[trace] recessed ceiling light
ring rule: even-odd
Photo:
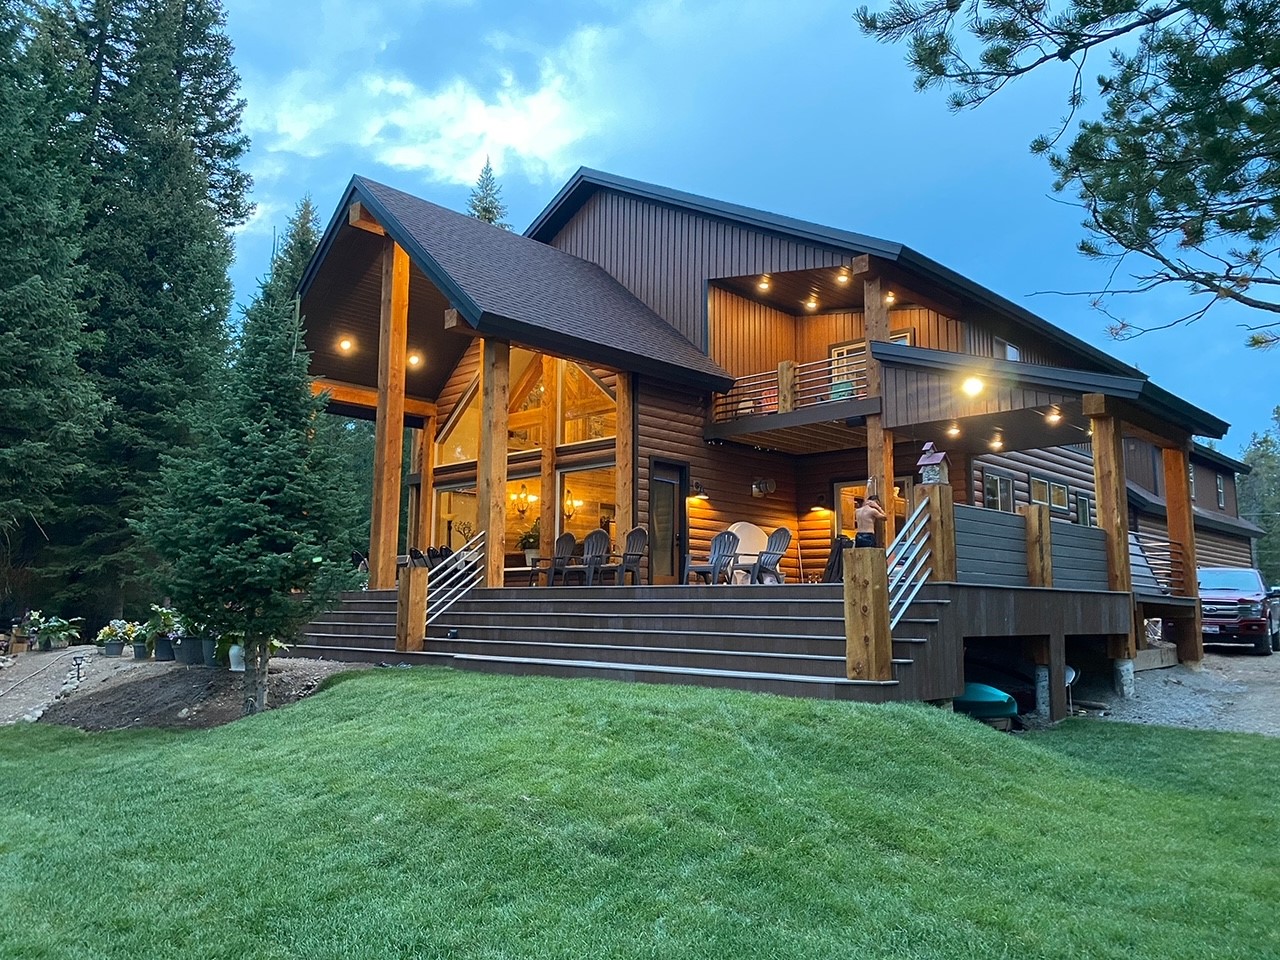
[[[842,272],[837,275],[836,279],[837,283],[842,284],[846,284],[849,282],[850,278],[848,274],[844,272]]]
[[[418,367],[422,362],[422,358],[420,354],[416,353],[413,353],[408,355],[407,361],[410,367]]]
[[[990,450],[997,451],[1002,449],[1004,445],[1001,436],[997,434],[993,437],[989,443]]]
[[[807,310],[815,310],[818,306],[818,302],[816,298],[811,296],[804,304]]]
[[[971,397],[976,397],[983,389],[983,382],[978,376],[970,376],[965,379],[961,386],[962,391],[967,395]]]
[[[893,305],[896,301],[896,294],[892,291],[888,291],[885,295],[884,300],[887,305]]]
[[[348,353],[352,351],[354,347],[354,343],[352,339],[348,337],[342,337],[338,343],[338,347],[341,352]]]
[[[1046,422],[1052,425],[1058,424],[1062,419],[1060,412],[1055,409],[1048,412],[1045,417]]]
[[[768,277],[762,277],[757,284],[758,290],[763,291],[769,290],[771,285],[770,281]]]
[[[959,436],[961,431],[957,424],[953,424],[947,429],[946,433],[948,437],[954,438]]]

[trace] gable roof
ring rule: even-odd
[[[369,179],[354,176],[299,286],[299,295],[305,298],[340,230],[347,229],[347,209],[358,199],[427,279],[441,291],[466,322],[480,334],[506,337],[528,346],[711,390],[728,390],[732,377],[598,266],[550,246],[437,205]]]
[[[1141,372],[1009,300],[903,244],[688,193],[583,167],[579,169],[524,233],[527,237],[549,243],[596,192],[604,190],[618,192],[779,236],[834,248],[854,255],[867,253],[898,265],[1032,331],[1035,335],[1088,361],[1100,371],[1126,377],[1147,378]]]

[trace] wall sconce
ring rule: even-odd
[[[819,494],[811,508],[811,512],[817,512],[824,513],[828,511],[825,494]]]
[[[522,482],[519,492],[511,495],[511,499],[514,503],[516,512],[523,519],[531,503],[536,503],[538,499],[537,495],[530,495],[527,490],[527,485]]]
[[[763,498],[776,491],[776,481],[770,478],[755,478],[752,483],[751,493],[754,498]]]
[[[692,498],[705,501],[710,499],[708,494],[705,489],[704,484],[700,481],[694,481],[692,488],[693,489]]]
[[[566,487],[565,494],[562,506],[562,512],[564,519],[568,520],[573,518],[577,510],[583,506],[583,500],[574,498],[570,488]]]

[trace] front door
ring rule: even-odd
[[[682,567],[686,538],[686,513],[685,504],[688,487],[688,468],[684,465],[654,460],[651,465],[650,478],[650,562],[649,584],[677,584]]]

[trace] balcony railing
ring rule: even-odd
[[[1146,533],[1131,533],[1131,564],[1134,586],[1137,590],[1143,585],[1143,581],[1153,575],[1158,587],[1175,596],[1186,596],[1188,585],[1184,551],[1180,543]]]
[[[862,352],[801,364],[784,360],[776,370],[748,375],[737,379],[729,391],[716,397],[713,407],[713,422],[721,423],[754,416],[790,412],[794,410],[837,401],[865,398],[867,389],[867,353]]]

